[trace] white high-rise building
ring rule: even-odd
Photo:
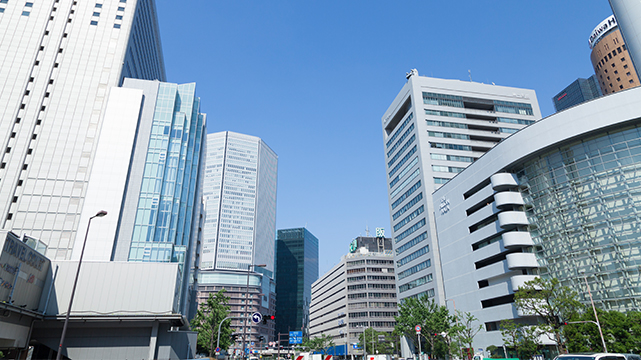
[[[277,155],[259,138],[227,131],[207,135],[207,153],[203,191],[206,213],[206,218],[203,230],[203,240],[201,260],[201,269],[229,270],[245,270],[251,264],[265,264],[268,271],[273,272],[276,210],[277,168]]]
[[[166,81],[154,0],[97,0],[93,1],[55,0],[23,1],[0,1],[0,138],[3,148],[0,164],[0,228],[20,234],[25,233],[44,242],[48,247],[46,254],[50,259],[70,259],[85,202],[85,198],[104,119],[104,110],[110,87],[121,85],[125,77]]]
[[[531,90],[455,80],[446,80],[419,76],[414,69],[407,82],[383,117],[382,122],[388,183],[389,205],[396,270],[397,289],[399,300],[410,297],[427,295],[442,305],[446,304],[434,217],[434,212],[448,212],[448,200],[441,201],[438,209],[433,207],[432,193],[506,137],[541,118],[535,91]]]

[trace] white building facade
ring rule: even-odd
[[[514,293],[523,283],[536,277],[555,278],[578,293],[580,301],[590,304],[587,282],[596,306],[606,310],[628,311],[641,309],[641,258],[639,236],[639,218],[641,198],[641,113],[638,107],[641,89],[633,88],[593,100],[552,115],[510,136],[436,191],[433,196],[445,294],[456,303],[457,310],[472,313],[484,327],[475,339],[474,347],[501,346],[500,320],[510,319],[525,325],[538,322],[535,317],[521,313],[514,307]]]
[[[104,121],[104,111],[110,87],[121,85],[125,76],[165,81],[165,74],[154,0],[109,0],[97,1],[45,0],[31,2],[3,1],[0,6],[0,138],[3,148],[0,168],[0,226],[4,229],[27,234],[43,241],[48,247],[46,255],[53,260],[71,258],[89,181]]]
[[[206,206],[206,215],[201,260],[201,269],[230,270],[246,270],[250,264],[265,264],[267,269],[273,273],[275,233],[277,177],[277,156],[260,138],[226,131],[207,135],[207,157],[203,193]]]
[[[410,297],[426,295],[444,306],[446,300],[441,273],[441,263],[433,213],[439,209],[433,207],[432,193],[505,138],[522,128],[539,120],[541,116],[535,92],[532,90],[418,76],[414,69],[407,82],[388,109],[382,119],[385,155],[388,180],[389,207],[396,268],[397,289],[399,300]]]

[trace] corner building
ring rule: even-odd
[[[641,309],[641,242],[639,238],[641,205],[641,112],[637,105],[641,95],[641,88],[634,88],[599,98],[545,118],[506,139],[433,194],[433,206],[438,207],[436,221],[446,297],[454,299],[458,310],[471,312],[485,326],[475,339],[474,348],[503,344],[499,324],[501,320],[512,319],[524,325],[536,323],[537,317],[519,312],[514,306],[514,292],[525,282],[537,277],[556,278],[579,294],[579,300],[589,306],[590,296],[586,287],[586,278],[596,306],[605,310],[628,311]]]
[[[0,3],[0,140],[3,149],[0,164],[0,227],[19,234],[26,233],[48,245],[46,256],[52,259],[70,259],[76,240],[90,175],[94,167],[95,155],[104,122],[103,114],[110,88],[122,84],[125,77],[165,81],[165,73],[154,2],[150,0],[106,0],[96,1],[50,0],[28,2],[11,0]]]
[[[391,249],[379,251],[378,242],[368,237],[358,237],[355,242],[366,246],[352,249],[348,254],[342,256],[341,261],[312,285],[312,300],[310,310],[310,338],[326,335],[333,337],[336,355],[352,355],[363,354],[363,350],[352,350],[350,344],[358,343],[360,334],[366,329],[371,327],[377,331],[391,334],[396,324],[394,317],[398,317],[394,262]],[[384,241],[382,249],[391,248],[391,238],[377,238]]]
[[[505,138],[541,118],[535,91],[531,90],[469,82],[422,77],[414,74],[409,79],[383,117],[382,122],[388,182],[389,206],[398,295],[400,300],[405,298],[426,295],[441,304],[445,304],[441,263],[434,219],[433,192],[471,164]]]

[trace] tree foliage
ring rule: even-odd
[[[606,311],[597,309],[598,318],[603,331],[604,338],[608,352],[623,353],[637,353],[641,352],[641,313],[637,311],[633,311],[625,313],[614,311]],[[602,343],[598,329],[596,325],[592,323],[571,323],[563,327],[564,335],[567,340],[568,351],[573,352],[603,352]],[[573,322],[584,321],[596,321],[594,313],[590,307],[586,306],[585,311],[573,317],[569,320]]]
[[[558,280],[554,278],[550,279],[537,278],[527,282],[516,291],[515,296],[515,306],[524,313],[538,316],[544,322],[544,326],[538,326],[542,331],[545,326],[553,340],[557,345],[559,353],[566,353],[565,341],[561,324],[577,314],[583,305],[578,301],[576,292],[565,286],[562,286]]]
[[[314,338],[305,338],[300,346],[307,351],[320,352],[325,355],[327,354],[327,349],[331,347],[335,346],[333,339],[330,335],[323,334],[322,335]]]
[[[395,346],[395,338],[392,334],[385,332],[377,331],[371,327],[364,330],[364,332],[359,335],[359,342],[360,346],[364,348],[367,354],[376,354],[378,350],[378,354],[393,354]]]
[[[538,326],[534,326],[522,325],[510,320],[505,320],[500,323],[501,332],[505,346],[514,352],[517,358],[524,359],[531,359],[538,351],[541,347],[540,336],[542,333],[542,328]]]
[[[195,316],[192,320],[190,325],[192,330],[198,332],[197,339],[197,351],[207,353],[212,357],[216,344],[218,333],[218,328],[222,320],[229,316],[230,307],[228,304],[230,298],[224,295],[225,290],[223,289],[216,294],[210,293],[207,301],[200,305]],[[229,319],[221,325],[220,340],[220,347],[226,350],[232,343],[231,336],[232,332]]]
[[[418,351],[418,340],[414,329],[416,325],[420,325],[422,329],[421,334],[418,338],[421,342],[422,351],[429,353],[434,357],[442,358],[447,355],[451,356],[453,352],[457,354],[460,347],[460,342],[461,328],[456,323],[456,317],[451,314],[446,306],[439,305],[425,295],[418,298],[407,298],[399,305],[399,314],[396,318],[396,331],[405,335],[415,343]]]
[[[475,316],[468,312],[464,312],[456,311],[457,326],[455,327],[456,331],[456,336],[459,343],[458,347],[466,346],[467,348],[472,349],[473,347],[473,340],[476,335],[482,330],[483,326],[482,324],[474,325],[474,323],[479,321]]]

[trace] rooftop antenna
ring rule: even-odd
[[[370,234],[369,229],[367,223],[366,226],[366,230],[365,228],[366,233],[366,237],[370,237]]]
[[[468,70],[468,74],[470,79],[470,82],[472,82],[471,70]]]

